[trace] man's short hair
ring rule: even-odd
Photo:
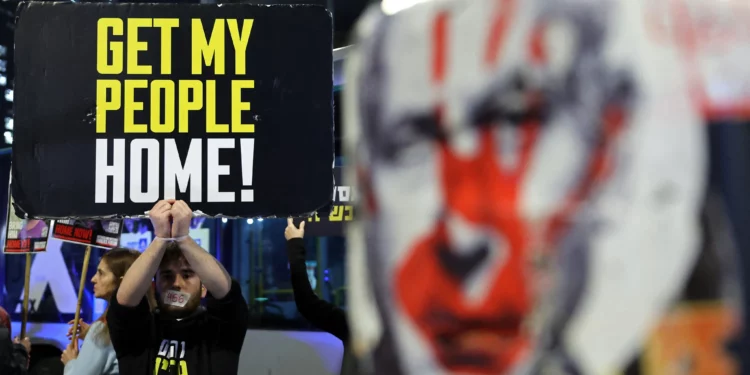
[[[175,262],[179,263],[183,261],[187,264],[187,260],[182,252],[179,247],[178,243],[171,241],[173,242],[169,242],[165,250],[165,252],[159,266],[159,270],[160,269]],[[202,279],[201,281],[201,287],[203,287]],[[157,276],[159,273],[157,271]]]
[[[185,257],[180,249],[178,244],[173,241],[168,243],[164,254],[159,266],[160,270],[163,267],[176,262],[186,261]]]

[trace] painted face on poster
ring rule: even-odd
[[[189,193],[189,202],[253,202],[253,173],[255,124],[248,122],[251,103],[242,97],[255,87],[255,81],[246,76],[246,54],[253,27],[254,19],[214,19],[213,24],[194,18],[188,23],[176,18],[99,18],[97,26],[96,66],[99,77],[96,83],[96,150],[95,203],[148,203],[163,198],[175,198],[178,192]],[[208,76],[218,77],[230,74],[231,119],[230,123],[218,123],[217,116],[217,81]],[[180,28],[189,28],[191,37],[190,59],[173,59],[172,34]],[[220,190],[219,177],[231,174],[241,173],[242,187]],[[220,152],[239,152],[242,170],[236,171],[220,161]],[[124,126],[116,133],[129,135],[142,134],[143,138],[128,139],[106,136],[111,130],[107,120],[115,118]],[[175,64],[188,64],[193,79],[169,79]],[[157,47],[160,54],[159,64],[147,65],[139,63],[139,55]],[[139,31],[159,29],[160,41],[156,47],[139,38]],[[183,138],[192,131],[200,134],[200,138],[191,138],[187,149],[180,150],[176,138]],[[190,114],[194,112],[205,113],[205,120],[197,124],[190,124]],[[136,113],[144,111],[148,107],[148,123],[138,123]],[[148,92],[148,106],[137,100],[136,92]],[[234,55],[234,62],[227,65],[227,55]],[[232,137],[221,138],[224,134]]]

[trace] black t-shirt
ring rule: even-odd
[[[107,313],[107,321],[112,342],[118,358],[120,375],[234,375],[238,373],[239,358],[247,328],[249,313],[247,305],[238,283],[233,280],[230,292],[222,299],[213,298],[209,293],[206,299],[206,306],[189,317],[179,320],[161,318],[158,313],[151,313],[145,296],[137,307],[121,306],[114,297]]]

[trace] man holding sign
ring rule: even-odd
[[[163,200],[156,203],[149,213],[156,237],[128,271],[111,303],[107,318],[113,345],[117,354],[121,374],[154,374],[209,375],[236,374],[249,316],[247,305],[238,283],[232,280],[222,265],[188,236],[193,212],[184,201]],[[159,308],[154,312],[150,312],[145,295],[155,274]],[[207,302],[205,308],[200,302],[204,296]]]

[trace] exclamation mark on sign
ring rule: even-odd
[[[253,176],[254,148],[254,139],[240,139],[241,158],[242,170],[242,180],[244,188],[252,186]],[[241,189],[241,202],[254,202],[254,193],[253,189]]]

